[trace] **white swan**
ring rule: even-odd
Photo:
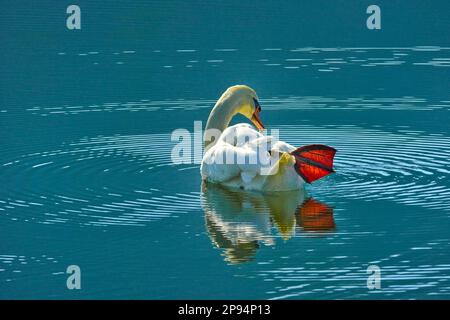
[[[274,191],[286,191],[302,189],[304,182],[310,183],[333,172],[333,160],[336,149],[323,145],[311,145],[298,148],[281,141],[277,141],[271,136],[266,136],[256,130],[250,124],[242,123],[228,127],[231,120],[236,114],[241,114],[251,120],[258,130],[262,131],[264,127],[260,118],[261,107],[255,91],[246,85],[237,85],[229,88],[225,91],[215,105],[210,114],[206,125],[204,137],[205,150],[200,169],[203,180],[222,184],[229,187],[267,192]]]

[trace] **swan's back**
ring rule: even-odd
[[[264,135],[256,130],[248,124],[239,124],[228,127],[218,139],[217,143],[207,150],[203,158],[201,169],[202,179],[223,184],[232,187],[250,190],[260,190],[281,191],[297,189],[303,184],[302,180],[295,172],[293,166],[294,162],[293,157],[287,153],[295,150],[295,147],[280,141],[274,141],[273,137]]]

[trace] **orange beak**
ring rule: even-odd
[[[259,131],[260,131],[264,130],[264,126],[260,118],[259,114],[260,110],[258,109],[256,109],[252,116],[251,120],[252,122],[256,127]]]

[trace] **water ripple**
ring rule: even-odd
[[[421,111],[450,110],[450,101],[446,100],[441,100],[431,101],[425,98],[409,96],[397,97],[353,97],[341,99],[331,97],[315,96],[289,96],[287,97],[280,97],[266,98],[260,99],[265,111],[294,110],[372,110],[395,111],[401,110],[408,111]],[[206,109],[210,109],[215,103],[215,99],[171,100],[159,100],[151,101],[147,99],[143,99],[139,101],[119,102],[110,102],[85,106],[61,106],[57,107],[39,106],[28,108],[27,111],[33,114],[44,116],[69,115],[75,115],[89,113],[104,112],[108,113],[113,112],[128,112],[145,111],[149,112],[158,111],[170,111],[174,110],[187,111]],[[292,66],[287,68],[298,68]]]
[[[3,189],[0,199],[0,215],[6,219],[51,224],[76,223],[82,225],[143,225],[156,219],[173,216],[200,208],[199,193],[191,190],[174,194],[177,179],[160,179],[161,175],[190,175],[199,181],[197,170],[198,165],[185,165],[175,166],[171,163],[170,155],[173,145],[168,134],[149,134],[145,135],[121,135],[92,137],[66,144],[55,150],[36,152],[7,160],[1,165],[3,169],[2,179]],[[366,129],[355,126],[335,126],[285,125],[279,127],[281,139],[296,145],[322,143],[334,146],[339,150],[335,163],[337,173],[310,186],[311,194],[320,199],[360,199],[366,201],[391,201],[406,205],[450,212],[450,191],[448,185],[450,142],[447,136],[435,134],[431,135],[405,129],[395,133],[374,129]],[[156,189],[152,181],[154,176],[165,183]]]
[[[143,56],[151,56],[158,68],[182,70],[194,70],[200,68],[219,67],[209,62],[216,60],[232,68],[237,64],[247,65],[256,61],[264,66],[278,66],[288,69],[308,68],[315,71],[332,73],[342,69],[335,66],[365,68],[398,68],[402,66],[407,66],[415,68],[432,67],[444,68],[449,67],[449,47],[431,46],[415,46],[413,47],[346,47],[326,48],[314,47],[292,48],[266,48],[256,49],[219,48],[204,50],[192,48],[184,48],[165,51],[165,55],[160,54],[164,50],[142,50],[138,52],[131,50],[126,50],[102,53],[97,51],[83,52],[56,52],[61,62],[74,56],[80,57],[79,63],[98,64],[100,57],[103,64],[123,64]],[[126,62],[108,58],[111,54],[115,58],[122,56],[127,59]],[[189,63],[194,56],[197,62],[195,66]],[[243,53],[239,55],[233,55],[238,51]]]
[[[50,224],[59,224],[74,223],[83,226],[90,225],[95,226],[118,225],[142,226],[151,221],[167,217],[174,217],[190,210],[199,208],[199,192],[189,192],[172,194],[154,187],[152,180],[152,172],[162,172],[164,167],[172,166],[170,159],[171,142],[168,134],[154,134],[152,135],[120,136],[85,138],[56,150],[30,153],[3,164],[4,172],[2,179],[4,183],[4,189],[0,198],[0,216],[10,220]]]
[[[448,175],[450,171],[450,164],[447,159],[450,152],[450,141],[447,136],[432,135],[404,130],[400,133],[392,133],[374,129],[364,129],[354,126],[329,127],[297,126],[280,126],[280,138],[296,145],[301,145],[313,143],[322,143],[335,146],[338,150],[336,165],[337,174],[316,183],[311,186],[315,195],[331,195],[345,198],[370,200],[385,200],[432,209],[437,209],[450,212],[450,190],[448,186]]]
[[[338,259],[322,261],[310,261],[297,267],[290,266],[270,268],[270,264],[258,272],[258,276],[267,281],[274,281],[274,289],[268,293],[273,300],[303,297],[312,298],[317,295],[325,296],[329,299],[339,299],[343,297],[348,299],[375,298],[379,297],[386,298],[394,295],[402,299],[410,297],[412,291],[420,290],[423,294],[431,297],[437,295],[442,297],[450,295],[449,277],[450,265],[447,260],[433,265],[420,263],[422,259],[427,261],[427,257],[416,252],[411,249],[398,253],[392,254],[376,261],[362,261],[354,256],[343,256]],[[382,284],[381,289],[372,291],[367,289],[367,266],[374,263],[381,267]],[[437,238],[429,249],[435,254],[444,256],[449,246],[448,240]],[[417,262],[412,265],[411,260]]]

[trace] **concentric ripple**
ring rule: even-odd
[[[311,186],[316,196],[329,194],[343,198],[362,199],[369,201],[378,200],[384,200],[393,201],[407,205],[413,205],[450,212],[450,189],[449,185],[450,163],[448,159],[450,152],[450,139],[443,135],[427,135],[421,132],[405,130],[393,133],[375,129],[363,129],[355,126],[327,127],[299,126],[280,126],[280,138],[296,145],[301,145],[315,143],[322,143],[334,146],[338,149],[336,160],[336,174]]]
[[[198,188],[200,180],[196,165],[173,166],[170,156],[173,145],[168,134],[150,134],[146,135],[120,135],[85,138],[73,143],[65,144],[56,150],[25,154],[2,164],[3,191],[0,200],[0,210],[6,219],[51,224],[76,223],[82,225],[144,225],[153,220],[201,209]],[[336,159],[336,174],[311,185],[311,193],[319,199],[336,198],[361,199],[367,201],[382,200],[450,212],[450,191],[448,177],[450,170],[448,159],[450,152],[450,139],[443,135],[428,135],[420,132],[403,130],[394,133],[375,129],[365,129],[355,126],[312,126],[308,125],[278,127],[281,139],[295,145],[322,143],[334,146],[339,150]],[[186,189],[177,184],[177,180],[192,180],[195,186]],[[151,179],[158,179],[163,182],[156,188]],[[165,175],[171,179],[161,179]]]
[[[191,190],[184,193],[157,189],[152,182],[152,175],[171,171],[163,167],[171,166],[170,155],[171,148],[170,135],[155,134],[150,135],[97,137],[90,139],[86,138],[74,143],[67,144],[56,150],[27,154],[2,164],[4,187],[0,201],[0,209],[2,216],[11,220],[49,224],[62,224],[67,223],[98,226],[115,225],[144,225],[149,221],[179,214],[199,207],[199,193]]]

